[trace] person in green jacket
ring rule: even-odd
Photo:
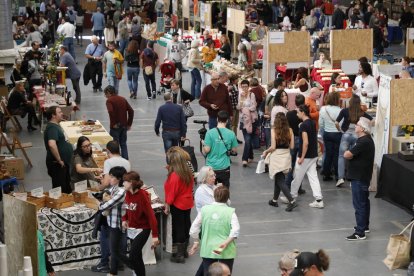
[[[215,201],[213,204],[204,206],[198,214],[196,218],[193,222],[190,229],[190,236],[194,238],[194,243],[188,253],[192,255],[196,252],[200,245],[199,236],[201,230],[201,242],[200,255],[203,260],[204,275],[208,275],[208,269],[211,264],[218,261],[227,265],[230,269],[232,271],[234,260],[236,256],[236,247],[235,240],[239,235],[240,229],[240,225],[234,208],[228,207],[226,204],[229,198],[229,189],[223,185],[215,189],[214,194]]]

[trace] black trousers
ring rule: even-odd
[[[172,217],[172,239],[173,243],[185,243],[189,238],[189,232],[191,225],[191,219],[190,217],[191,213],[191,209],[186,210],[182,210],[177,208],[173,205],[170,206],[170,210]]]
[[[53,188],[60,187],[62,188],[62,192],[64,193],[68,193],[68,194],[72,192],[72,189],[70,185],[70,170],[69,165],[65,164],[65,166],[61,168],[61,165],[55,161],[52,161],[46,160],[47,170],[48,168],[48,174],[52,179],[52,186]]]
[[[71,79],[72,85],[75,92],[76,97],[75,100],[76,104],[80,104],[81,100],[81,95],[80,88],[79,84],[80,78],[76,78],[78,79]]]
[[[277,200],[279,196],[281,191],[282,191],[286,198],[291,202],[293,201],[293,199],[290,193],[290,191],[286,184],[285,178],[285,174],[282,172],[278,172],[274,177],[274,194],[273,199],[276,200]]]
[[[35,123],[39,121],[36,116],[36,115],[33,104],[31,103],[26,103],[19,108],[17,109],[10,110],[12,115],[20,115],[23,119],[26,115],[27,114],[28,116],[28,126],[32,126],[34,122]]]
[[[95,61],[91,67],[91,78],[93,86],[94,89],[98,89],[101,88],[102,84],[102,79],[103,75],[102,68],[102,62],[100,61]]]
[[[123,262],[130,268],[134,271],[136,275],[145,276],[145,267],[142,255],[142,249],[147,241],[149,237],[151,230],[149,229],[143,229],[143,231],[135,237],[136,238],[131,241],[131,246],[130,250],[129,257],[126,256],[122,254],[119,255],[121,261]]]
[[[122,245],[122,233],[121,229],[117,228],[114,228],[110,227],[110,250],[111,254],[110,267],[110,274],[117,275],[119,262],[119,258]]]
[[[155,77],[155,73],[154,73],[150,75],[145,74],[145,70],[143,73],[143,75],[144,79],[146,88],[147,94],[148,97],[152,97],[152,92],[156,93],[156,86]]]
[[[214,171],[216,175],[216,183],[221,183],[228,188],[230,188],[230,167],[227,168],[222,170],[214,170]]]
[[[203,261],[204,275],[208,275],[208,269],[211,264],[215,262],[218,262],[226,264],[229,268],[231,273],[233,267],[234,259],[217,259],[203,258]]]

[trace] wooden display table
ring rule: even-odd
[[[87,136],[93,144],[95,142],[101,145],[106,145],[108,142],[114,140],[98,120],[95,123],[96,129],[89,134],[83,134],[81,130],[82,129],[81,124],[80,126],[81,121],[65,121],[60,123],[60,127],[61,126],[68,140],[71,144],[75,144],[80,136]]]

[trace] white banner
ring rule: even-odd
[[[374,136],[375,142],[375,163],[378,168],[378,173],[381,166],[382,158],[383,155],[388,153],[388,146],[390,131],[390,84],[392,77],[380,73],[380,79],[378,95],[378,102],[376,115],[375,122],[375,132]]]

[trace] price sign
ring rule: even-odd
[[[40,188],[33,189],[31,190],[31,194],[33,197],[37,197],[39,198],[44,196],[44,194],[43,187],[38,187]]]
[[[75,190],[75,192],[79,192],[77,193],[83,192],[87,190],[87,181],[85,180],[83,181],[81,181],[74,184]]]
[[[58,188],[54,188],[50,190],[49,191],[49,197],[52,198],[56,199],[60,198],[62,194],[62,190],[61,187],[56,187]]]

